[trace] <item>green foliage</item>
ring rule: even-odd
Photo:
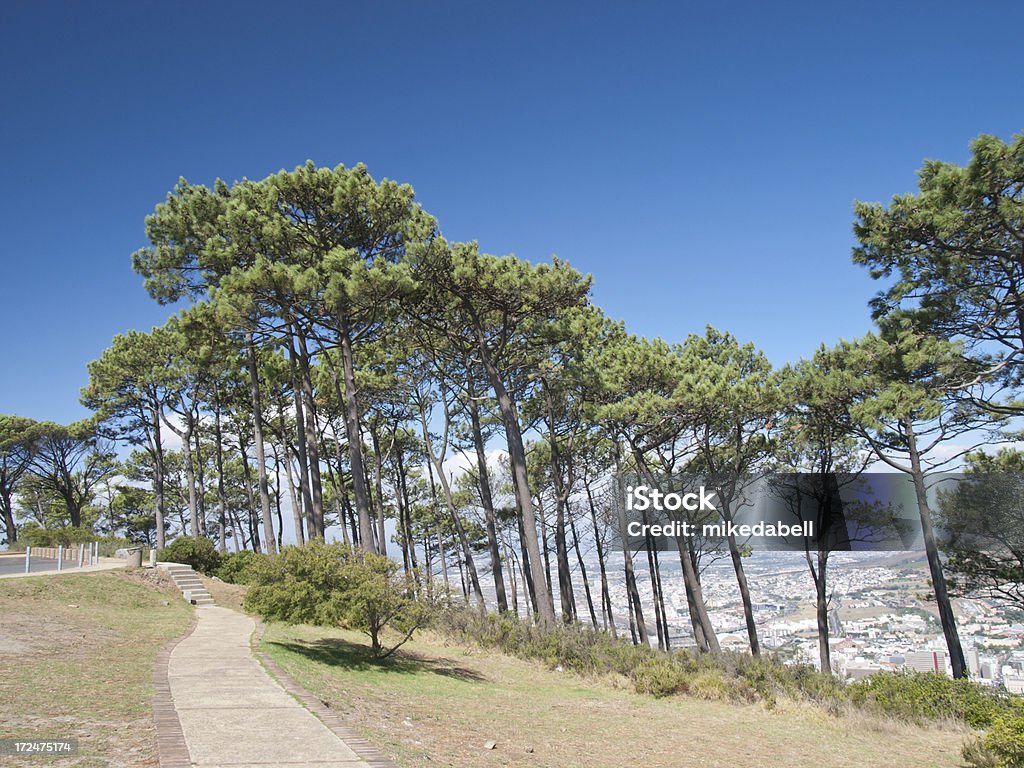
[[[635,688],[637,692],[658,697],[663,697],[685,692],[691,677],[681,665],[672,663],[665,663],[655,660],[651,660],[641,665],[635,670],[633,679]]]
[[[330,626],[340,626],[361,631],[369,635],[373,654],[383,659],[395,652],[427,618],[430,607],[410,597],[412,584],[398,573],[397,564],[383,556],[353,550],[345,544],[326,544],[315,540],[305,547],[287,547],[278,556],[260,559],[250,571],[252,585],[246,597],[245,608],[268,620]],[[386,650],[381,643],[382,632],[389,627],[403,634],[401,641]]]
[[[779,697],[811,700],[836,709],[845,698],[844,687],[836,679],[804,666],[787,666],[773,659],[755,659],[746,654],[698,654],[683,649],[667,653],[659,652],[646,645],[634,645],[579,625],[562,625],[551,631],[544,631],[532,623],[509,614],[484,616],[465,610],[452,610],[436,615],[435,625],[441,632],[522,658],[541,660],[550,667],[586,674],[617,674],[628,678],[638,692],[660,697],[677,694],[685,694],[704,699],[739,701],[761,701],[772,706]]]
[[[941,545],[947,556],[946,568],[950,575],[951,588],[960,594],[968,596],[983,596],[1011,606],[1024,607],[1024,505],[1021,501],[1024,490],[1024,453],[1010,449],[1002,449],[993,455],[978,452],[967,455],[968,467],[965,479],[951,491],[939,492],[938,520],[946,532]]]
[[[132,547],[139,547],[138,543],[125,537],[113,535],[98,537],[99,547],[99,553],[101,557],[114,557],[118,549],[126,549]],[[143,556],[145,560],[147,548],[143,546]]]
[[[961,751],[961,755],[967,765],[973,768],[999,768],[999,761],[998,757],[985,747],[982,737],[973,737],[965,742]]]
[[[972,159],[966,167],[929,159],[919,171],[919,193],[894,196],[887,208],[878,203],[856,203],[855,233],[860,245],[854,251],[854,261],[869,268],[872,278],[886,278],[889,286],[873,301],[874,314],[883,320],[904,317],[937,339],[963,339],[968,354],[975,357],[989,356],[982,379],[1001,380],[1016,388],[1022,374],[1022,316],[1018,309],[1024,299],[1020,253],[1020,235],[1024,221],[1024,134],[1018,134],[1009,144],[992,135],[981,135],[972,144]],[[996,386],[986,398],[996,412],[1020,414],[1024,406],[1008,391]]]
[[[982,739],[983,746],[998,758],[997,765],[1001,768],[1024,768],[1024,712],[1020,708],[1013,712],[1008,712],[996,717],[991,727]]]
[[[189,536],[181,536],[173,541],[170,545],[161,550],[159,554],[161,561],[173,562],[191,565],[193,569],[208,575],[214,575],[221,561],[221,555],[217,551],[213,542],[205,538],[196,538]]]
[[[1003,715],[1011,712],[1024,713],[1020,699],[998,694],[966,679],[953,679],[938,673],[882,673],[872,675],[848,687],[852,703],[904,719],[919,721],[947,719],[959,721],[975,728],[987,728]]]
[[[101,539],[98,535],[92,531],[84,528],[67,527],[59,528],[45,528],[27,524],[22,530],[20,543],[35,547],[52,547],[61,545],[66,546],[74,544],[90,543]]]
[[[228,583],[243,584],[250,584],[255,578],[255,571],[260,565],[265,556],[250,550],[242,550],[238,552],[223,554],[220,558],[220,563],[215,570],[213,575]]]

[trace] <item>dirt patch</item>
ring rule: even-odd
[[[15,656],[30,654],[37,657],[56,656],[65,658],[79,656],[89,653],[99,646],[114,639],[115,633],[96,626],[89,631],[83,631],[83,622],[75,617],[40,612],[27,609],[20,612],[4,613],[3,625],[0,629],[0,656]],[[82,610],[66,606],[67,611]]]
[[[172,579],[163,571],[153,568],[131,568],[121,571],[122,575],[127,581],[168,593],[169,596],[173,596],[177,591]]]
[[[246,585],[232,584],[225,582],[218,578],[200,575],[203,584],[217,605],[244,613],[242,606],[248,587]]]

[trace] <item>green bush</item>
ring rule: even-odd
[[[189,536],[180,536],[159,552],[160,561],[188,564],[194,569],[208,575],[213,575],[221,562],[221,555],[217,551],[213,542],[205,538],[196,538]]]
[[[140,546],[139,544],[124,537],[109,535],[97,539],[99,542],[99,554],[103,557],[114,557],[117,550]],[[143,558],[145,559],[148,547],[143,547]]]
[[[101,538],[90,529],[72,527],[60,528],[44,528],[37,526],[26,526],[20,531],[18,544],[23,546],[42,547],[66,546],[94,542]]]
[[[968,680],[950,678],[943,674],[931,673],[877,673],[853,684],[847,689],[854,704],[902,718],[920,721],[939,719],[949,719],[962,722],[974,728],[988,728],[1001,714],[1011,711],[1016,705],[1012,697],[992,691]]]
[[[1014,711],[1005,712],[995,718],[991,727],[982,739],[982,745],[998,759],[997,765],[1001,768],[1024,768],[1024,707],[1017,706]]]
[[[314,541],[304,547],[286,547],[278,557],[258,559],[250,570],[250,586],[244,607],[267,620],[345,627],[363,632],[370,637],[372,654],[381,658],[391,655],[412,636],[414,630],[423,625],[429,614],[429,605],[411,598],[413,584],[398,572],[398,565],[387,557],[355,551],[346,545]],[[381,641],[383,631],[389,627],[399,632],[403,638],[386,650]]]
[[[692,680],[692,676],[679,664],[663,660],[653,660],[644,663],[637,667],[633,674],[634,686],[637,692],[658,697],[663,697],[685,692],[688,682]]]
[[[221,555],[220,562],[213,574],[225,582],[239,584],[250,584],[255,576],[254,572],[264,555],[248,550]]]
[[[967,765],[973,768],[1000,768],[1000,762],[998,757],[985,747],[982,739],[975,736],[966,741],[963,746],[961,751],[961,755]]]
[[[646,645],[636,645],[581,625],[560,626],[549,632],[543,632],[534,624],[510,614],[482,616],[466,609],[453,609],[436,615],[435,628],[464,642],[473,642],[522,658],[540,660],[551,667],[587,674],[617,674],[628,678],[638,692],[661,697],[685,692],[698,698],[740,701],[762,701],[770,705],[781,695],[826,703],[837,708],[845,699],[842,683],[809,667],[789,666],[770,658],[754,659],[745,653],[700,654],[686,650],[659,652]]]

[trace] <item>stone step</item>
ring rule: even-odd
[[[177,588],[181,591],[184,598],[196,605],[216,605],[215,601],[205,588],[198,574],[188,564],[166,563],[157,563],[157,568],[163,571],[169,575]]]

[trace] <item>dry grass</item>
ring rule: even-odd
[[[225,607],[240,612],[244,612],[242,606],[248,586],[228,583],[216,578],[198,574],[204,586],[218,606]]]
[[[822,765],[870,768],[911,765],[917,768],[958,766],[963,734],[956,729],[920,728],[856,713],[835,718],[809,705],[786,703],[770,711],[761,706],[677,698],[657,700],[633,693],[611,679],[585,679],[492,652],[451,645],[427,634],[410,643],[398,657],[382,664],[367,658],[364,637],[350,632],[272,625],[263,639],[265,649],[303,685],[338,711],[349,723],[406,768],[422,766],[576,766],[598,768],[638,765],[722,768],[817,768]],[[491,740],[498,745],[492,750],[484,747]]]
[[[63,759],[31,758],[32,765],[126,768],[156,767],[155,736],[151,720],[152,675],[155,656],[168,640],[182,633],[192,612],[169,583],[153,572],[139,570],[57,575],[0,581],[0,738],[78,738],[79,755]],[[0,766],[26,766],[27,757],[0,757]]]

